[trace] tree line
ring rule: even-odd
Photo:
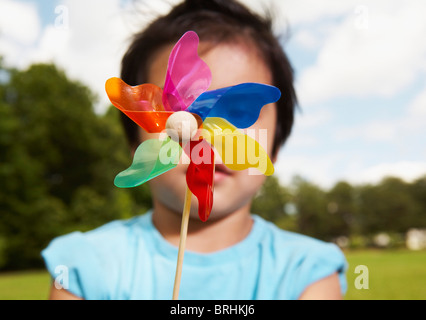
[[[412,228],[426,228],[426,175],[410,183],[404,181],[396,177],[387,177],[375,184],[352,185],[344,181],[337,182],[332,188],[326,190],[300,177],[294,177],[290,186],[281,186],[276,178],[269,177],[253,204],[253,212],[259,211],[266,218],[284,229],[301,233],[327,241],[334,241],[344,238],[348,242],[346,246],[357,247],[362,247],[374,245],[373,241],[374,237],[381,233],[386,233],[394,243],[390,244],[396,246],[404,244],[405,233]]]
[[[97,97],[82,83],[69,79],[63,71],[51,64],[35,64],[24,70],[6,67],[0,58],[0,270],[11,270],[43,267],[40,252],[56,236],[77,230],[86,231],[116,219],[126,219],[146,211],[151,207],[150,191],[146,185],[129,189],[116,188],[113,184],[114,176],[131,162],[130,151],[120,123],[118,110],[111,106],[103,115],[96,114],[93,107]],[[382,231],[395,232],[404,232],[411,227],[426,227],[426,176],[412,183],[407,183],[395,178],[389,178],[376,185],[353,186],[346,182],[339,182],[330,190],[325,190],[297,176],[290,186],[282,186],[275,177],[269,177],[254,201],[252,211],[275,223],[280,227],[326,240],[331,240],[343,236],[367,235]]]

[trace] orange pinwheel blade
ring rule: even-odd
[[[136,86],[130,86],[120,79],[115,77],[107,80],[105,87],[108,96],[114,106],[123,111],[164,111],[164,108],[162,104],[162,89],[154,84],[144,84]]]
[[[165,128],[166,123],[168,119],[173,113],[168,111],[123,111],[126,115],[147,132],[150,133],[161,133]]]
[[[146,131],[150,133],[159,133],[165,129],[165,124],[168,118],[173,112],[165,111],[162,102],[162,89],[155,85],[151,84],[144,84],[136,86],[131,86],[127,84],[122,80],[118,78],[110,78],[106,83],[105,87],[108,96],[112,104],[120,110]]]

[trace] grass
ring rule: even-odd
[[[421,251],[395,250],[391,251],[385,250],[376,250],[364,251],[353,251],[346,254],[349,265],[347,273],[348,290],[346,295],[346,299],[351,300],[357,300],[361,299],[366,300],[422,300],[426,299],[426,251]],[[357,277],[366,275],[364,272],[355,274],[355,267],[362,264],[368,268],[368,289],[357,289],[355,285],[355,281]]]
[[[422,251],[416,252],[404,250],[361,250],[345,252],[345,254],[349,264],[347,274],[348,290],[345,298],[349,300],[357,300],[361,299],[366,300],[376,299],[391,300],[404,300],[409,299],[426,300],[426,251]],[[46,271],[26,271],[0,274],[0,300],[44,300],[47,298],[50,286],[50,277]],[[354,269],[359,265],[365,265],[368,269],[368,289],[356,289],[355,282],[357,277],[366,275],[364,272],[356,274]]]
[[[50,275],[45,271],[24,271],[22,272],[9,272],[0,274],[0,300],[46,300],[48,296],[50,288]]]

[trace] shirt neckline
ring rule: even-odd
[[[230,247],[217,251],[209,253],[201,253],[188,250],[185,251],[184,264],[195,265],[208,265],[229,263],[231,261],[245,257],[252,252],[254,248],[258,245],[262,236],[264,228],[262,228],[263,220],[256,215],[251,215],[253,222],[252,228],[249,233],[244,239]],[[167,259],[176,260],[178,252],[178,247],[176,247],[167,241],[155,227],[152,221],[152,210],[149,210],[143,217],[143,227],[152,234],[152,244],[155,250]]]

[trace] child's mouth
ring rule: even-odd
[[[231,170],[223,164],[219,163],[217,164],[215,164],[215,169],[214,182],[217,183],[218,183],[225,179],[232,174]]]

